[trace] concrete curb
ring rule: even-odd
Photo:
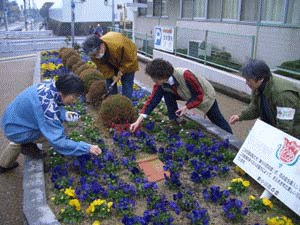
[[[23,211],[26,219],[25,224],[28,225],[58,225],[60,224],[56,218],[52,211],[47,204],[46,197],[44,175],[44,168],[42,159],[33,159],[30,157],[26,156],[25,160],[23,180]],[[204,129],[213,134],[217,136],[223,140],[228,139],[230,144],[236,149],[240,148],[243,142],[237,139],[231,134],[218,127],[207,120],[197,117],[197,115],[191,115],[187,117],[194,120],[201,125]],[[36,61],[33,78],[33,83],[37,83],[40,82],[40,53],[36,53]],[[148,62],[152,59],[139,54],[139,60],[143,62]],[[146,90],[147,92],[151,93],[151,90],[143,85],[140,81],[135,80],[135,83]]]
[[[33,159],[29,156],[25,156],[25,160],[23,172],[23,211],[25,218],[25,225],[58,225],[60,224],[51,210],[47,204],[46,197],[45,187],[44,172],[44,165],[42,159]],[[33,83],[35,84],[40,82],[40,54],[39,51],[36,55],[36,62],[34,70],[33,79]]]

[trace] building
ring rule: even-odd
[[[117,26],[119,26],[120,20],[120,16],[123,11],[123,7],[127,2],[131,2],[133,1],[117,0],[83,0],[79,1],[73,1],[75,6],[74,10],[75,18],[75,35],[87,35],[88,30],[90,25],[97,26],[98,23],[103,27],[104,31],[114,23]],[[62,5],[57,7],[55,4],[49,9],[48,18],[48,29],[53,30],[54,34],[62,36],[66,36],[70,35],[71,31],[72,11],[71,4],[72,0],[62,0]],[[129,17],[128,20],[132,20]]]
[[[146,4],[148,8],[139,8],[134,23],[135,31],[135,35],[147,33],[154,41],[155,35],[155,27],[158,26],[174,27],[176,29],[175,40],[175,53],[183,53],[189,56],[200,58],[201,49],[205,49],[205,57],[212,57],[217,55],[224,60],[229,57],[231,62],[239,64],[248,58],[259,58],[264,60],[269,64],[271,68],[275,68],[285,61],[300,60],[300,0],[182,0],[136,0],[140,3]]]

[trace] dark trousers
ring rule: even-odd
[[[232,134],[233,133],[231,128],[227,121],[226,121],[224,117],[221,113],[219,109],[217,101],[215,100],[214,104],[206,114],[210,121],[221,128],[228,132]],[[164,98],[167,106],[169,119],[171,120],[175,120],[176,118],[176,113],[174,113],[178,110],[178,106],[176,100],[179,100],[177,96],[175,94],[168,92],[164,92]]]
[[[127,97],[131,99],[132,97],[133,90],[134,78],[135,73],[133,72],[131,73],[124,74],[121,78],[122,88],[122,94]],[[116,94],[118,93],[117,84],[115,86],[114,84],[111,94]],[[113,83],[113,79],[111,78],[109,79],[107,79],[106,82],[107,87],[108,87]]]

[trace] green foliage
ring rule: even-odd
[[[102,80],[104,79],[102,74],[99,70],[95,69],[86,69],[80,73],[80,79],[83,81],[84,85],[85,92],[88,93],[89,91],[89,89],[93,82],[97,81]]]
[[[65,66],[69,69],[71,69],[73,65],[77,64],[78,61],[80,61],[80,56],[78,54],[74,54],[76,55],[73,55],[68,58],[67,58]]]
[[[74,207],[68,206],[66,208],[61,210],[58,215],[58,217],[59,221],[70,224],[80,224],[82,222],[83,218],[84,215],[82,211],[77,211]]]

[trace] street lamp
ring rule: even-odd
[[[114,13],[115,15],[114,10],[114,0],[112,0],[112,31],[114,31],[115,27],[115,18]],[[104,0],[104,4],[107,6],[108,4],[108,0]]]

